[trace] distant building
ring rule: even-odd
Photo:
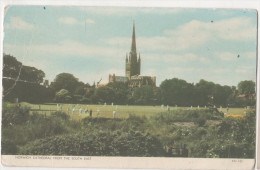
[[[135,28],[135,24],[133,24],[132,41],[131,48],[131,52],[130,50],[129,54],[130,55],[126,54],[125,67],[125,76],[117,76],[114,74],[109,74],[109,82],[118,82],[127,83],[129,87],[133,88],[135,87],[139,87],[145,85],[156,86],[156,77],[146,76],[140,76],[141,68],[141,57],[139,52],[139,56],[137,57],[136,47]]]
[[[91,90],[92,92],[95,88],[95,86],[96,88],[95,81],[91,87],[91,85],[87,83],[84,88],[85,92],[86,95],[90,93],[91,93]]]
[[[48,88],[49,86],[49,80],[44,80],[43,85],[44,87]]]
[[[145,85],[156,86],[156,78],[154,75],[153,77],[147,76],[141,76],[135,75],[137,76],[131,76],[131,78],[129,82],[128,81],[128,86],[133,88],[134,87],[139,87]]]
[[[110,73],[109,76],[109,82],[119,82],[128,83],[129,79],[128,77],[124,76],[115,76],[115,74],[111,75]]]

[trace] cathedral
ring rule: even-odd
[[[156,86],[156,77],[146,76],[142,76],[140,75],[141,69],[141,59],[140,52],[137,56],[136,45],[135,28],[135,24],[133,24],[132,40],[131,47],[129,54],[126,54],[125,67],[125,76],[116,76],[115,74],[111,75],[110,73],[109,78],[109,82],[120,82],[127,83],[129,87],[133,88],[135,87],[139,87],[145,85]]]

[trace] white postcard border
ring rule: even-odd
[[[22,167],[26,166],[61,167],[74,167],[81,168],[79,167],[98,168],[141,168],[146,169],[150,168],[163,169],[233,169],[260,169],[260,162],[259,157],[260,153],[259,144],[260,140],[259,133],[259,123],[260,119],[259,114],[259,107],[260,103],[259,99],[260,95],[259,88],[260,88],[259,81],[260,81],[259,66],[260,62],[258,58],[257,63],[257,137],[256,162],[252,159],[232,159],[186,158],[160,158],[152,157],[154,158],[124,157],[89,157],[85,156],[81,158],[90,158],[90,160],[58,160],[51,158],[51,160],[45,159],[17,159],[17,157],[13,155],[2,155],[1,160],[2,162],[1,169],[9,169],[9,167],[3,167],[3,165],[9,165]],[[75,0],[71,1],[65,0],[0,0],[0,23],[0,52],[3,53],[3,30],[4,8],[9,5],[44,5],[67,6],[103,6],[126,7],[171,7],[194,8],[231,8],[236,9],[247,8],[254,9],[258,11],[260,10],[260,0],[184,0],[119,0]],[[2,60],[0,60],[0,66],[2,70]],[[74,157],[70,156],[68,157],[71,159]],[[27,168],[18,168],[22,170]],[[256,163],[255,167],[251,166]],[[257,51],[260,49],[258,45]],[[2,86],[0,86],[0,90],[2,90]],[[0,104],[2,107],[2,100]],[[258,33],[259,31],[259,25],[258,27]],[[2,74],[0,77],[2,80]],[[259,23],[259,16],[258,21]]]

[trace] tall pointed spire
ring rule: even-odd
[[[126,52],[126,62],[128,62],[128,54]]]
[[[136,52],[136,45],[135,32],[135,23],[133,23],[133,30],[132,35],[132,39],[131,52],[137,53]]]

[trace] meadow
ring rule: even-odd
[[[35,111],[41,114],[45,114],[48,115],[52,112],[59,111],[63,112],[69,115],[71,119],[80,120],[85,118],[89,116],[89,111],[92,110],[92,117],[111,118],[113,118],[113,112],[115,109],[116,113],[116,118],[123,119],[125,119],[129,117],[129,115],[133,115],[142,117],[143,116],[150,117],[156,115],[156,114],[165,112],[169,110],[171,111],[176,110],[202,110],[206,109],[204,105],[204,107],[179,107],[173,106],[175,107],[169,106],[148,106],[126,105],[95,105],[79,104],[81,105],[73,104],[63,104],[58,108],[56,103],[43,104],[39,105],[26,103],[21,103],[21,106],[25,106],[30,108],[31,109],[30,113],[35,112]],[[246,114],[246,112],[250,111],[252,109],[240,108],[218,108],[217,107],[218,111],[225,113],[225,116],[231,116],[236,117],[236,115],[240,115],[242,116]],[[98,116],[98,110],[100,110],[100,114]],[[82,109],[81,114],[80,113],[80,108]],[[84,112],[87,108],[88,112]],[[73,113],[73,108],[75,108]]]

